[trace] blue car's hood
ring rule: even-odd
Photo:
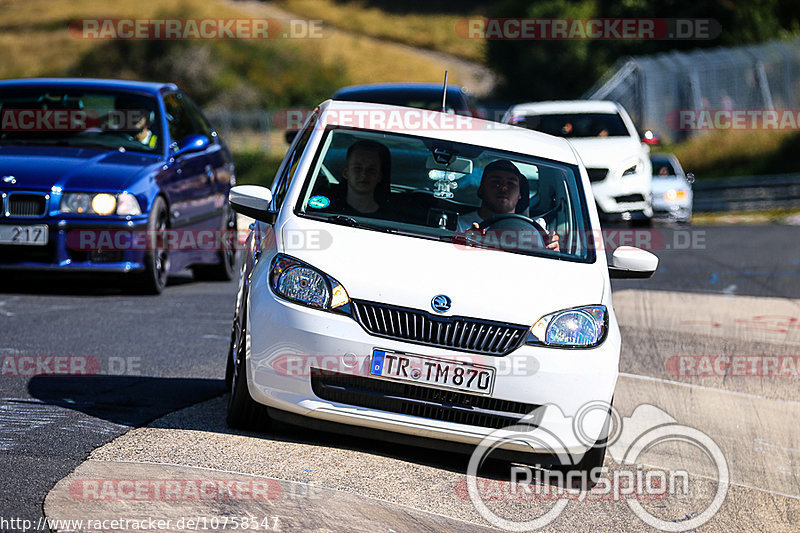
[[[111,191],[121,191],[129,187],[140,175],[145,175],[147,167],[156,166],[163,161],[157,156],[134,152],[109,151],[92,148],[0,145],[0,176],[14,176],[16,183],[11,185],[5,178],[0,184],[3,189],[49,190],[55,185],[65,190],[84,191],[106,190]]]

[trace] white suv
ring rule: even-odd
[[[506,112],[503,122],[566,138],[574,145],[587,169],[601,220],[628,220],[649,223],[653,215],[651,196],[652,172],[648,146],[640,141],[640,137],[631,119],[623,107],[612,101],[577,100],[528,103],[514,106]]]

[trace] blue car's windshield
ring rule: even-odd
[[[58,145],[156,153],[162,151],[162,138],[157,101],[154,97],[122,91],[107,91],[46,87],[0,88],[0,144]]]

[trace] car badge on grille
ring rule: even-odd
[[[434,311],[441,313],[443,313],[449,310],[451,306],[451,300],[447,295],[440,294],[433,297],[431,301],[431,306]]]
[[[3,176],[2,181],[5,183],[16,184],[16,180],[15,176],[9,175],[7,176]]]

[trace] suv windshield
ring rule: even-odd
[[[560,114],[530,114],[521,118],[516,124],[524,127],[551,135],[569,138],[604,137],[630,136],[621,117],[615,113],[562,113]]]
[[[162,138],[156,98],[130,92],[41,87],[28,87],[0,90],[0,144],[23,144],[91,147],[112,150],[127,150],[156,153],[161,151]]]
[[[578,167],[477,146],[414,136],[332,127],[326,130],[296,206],[299,215],[350,226],[452,242],[460,245],[485,247],[520,253],[591,262],[595,258],[587,242],[590,227]],[[546,248],[553,240],[553,233],[558,234],[558,250]]]

